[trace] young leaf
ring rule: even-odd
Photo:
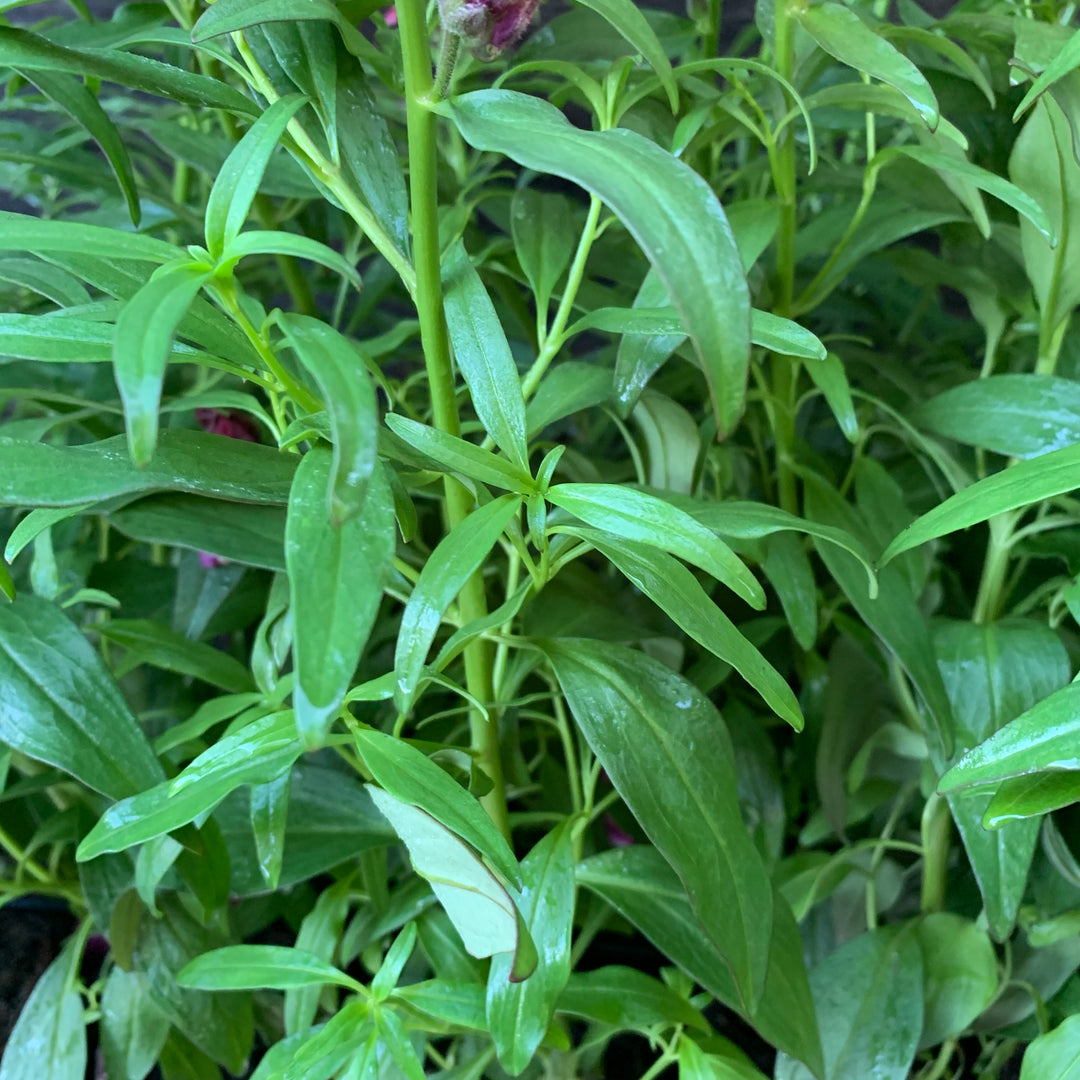
[[[307,101],[302,95],[291,95],[274,101],[251,126],[232,151],[218,173],[208,199],[205,214],[205,236],[207,249],[214,259],[219,259],[243,228],[270,158],[293,116]]]
[[[1034,81],[1014,111],[1012,118],[1015,123],[1031,108],[1032,104],[1054,84],[1075,70],[1080,66],[1080,31],[1073,33],[1042,72]]]
[[[343,256],[331,248],[307,236],[280,231],[247,230],[234,238],[225,248],[220,257],[219,267],[230,268],[233,264],[250,255],[256,254],[282,255],[308,260],[326,267],[342,276],[359,291],[361,287],[361,279],[354,265]]]
[[[807,1064],[816,1077],[823,1074],[818,1028],[805,965],[800,932],[785,899],[774,891],[772,933],[763,999],[753,1014],[746,1012],[725,957],[703,933],[676,872],[653,847],[637,844],[596,854],[577,865],[577,881],[603,898],[703,987],[753,1024],[763,1037],[789,1055]]]
[[[842,63],[876,78],[900,91],[914,107],[928,127],[933,130],[937,127],[939,119],[938,103],[930,84],[915,65],[869,27],[854,10],[831,0],[806,7],[794,14],[799,23],[823,50]]]
[[[377,782],[397,800],[423,810],[456,834],[489,859],[492,865],[510,882],[516,884],[521,880],[520,868],[507,842],[473,796],[468,793],[440,767],[423,753],[402,740],[372,729],[355,729],[354,737],[359,754]]]
[[[752,606],[760,610],[766,604],[763,588],[732,550],[711,531],[682,510],[663,500],[644,492],[616,485],[586,484],[561,484],[548,489],[544,498],[588,524],[631,540],[661,548],[699,567],[732,589]]]
[[[515,250],[522,269],[535,295],[539,316],[546,323],[551,295],[570,263],[575,247],[575,232],[570,202],[564,195],[523,187],[515,191],[511,204],[511,227]]]
[[[737,800],[733,750],[719,712],[693,685],[653,658],[616,645],[583,639],[568,639],[543,645],[577,723],[609,777],[647,834],[683,880],[698,920],[729,962],[742,998],[752,1012],[764,987],[771,928],[772,891],[762,863],[742,821]]]
[[[988,829],[998,828],[1012,821],[1043,815],[1080,802],[1080,771],[1070,771],[1064,772],[1050,772],[1011,778],[1003,781],[997,787],[983,817],[983,826]]]
[[[761,654],[709,598],[690,571],[670,556],[649,547],[594,530],[561,526],[560,530],[585,539],[604,555],[638,588],[647,595],[692,638],[719,658],[731,664],[761,695],[770,708],[796,730],[801,730],[804,722],[798,703],[790,687]]]
[[[385,791],[371,787],[371,797],[406,846],[416,872],[428,880],[461,937],[468,952],[473,956],[484,957],[508,951],[515,954],[514,967],[524,979],[536,962],[536,955],[524,926],[507,891],[468,847],[427,813],[396,799]],[[531,951],[532,964],[522,964]]]
[[[571,179],[606,202],[639,244],[658,273],[690,338],[709,386],[720,435],[732,430],[743,408],[749,360],[750,301],[741,261],[723,210],[707,183],[687,166],[635,132],[624,129],[590,132],[573,127],[555,107],[540,99],[504,90],[482,90],[461,96],[438,107],[453,119],[467,142],[479,149],[502,152],[525,167]]]
[[[402,616],[395,649],[394,669],[397,675],[394,700],[402,713],[410,708],[418,687],[428,653],[438,631],[442,617],[468,580],[480,567],[512,518],[519,511],[521,500],[518,496],[504,495],[475,510],[452,530],[433,551],[421,571]]]
[[[457,473],[501,489],[530,494],[535,490],[535,484],[527,471],[479,446],[432,427],[421,424],[406,417],[391,413],[385,417],[386,424],[393,433],[431,460],[433,465],[441,465],[443,471]]]
[[[331,983],[352,989],[360,988],[357,982],[333,966],[296,948],[270,945],[235,945],[208,952],[187,963],[177,974],[177,982],[184,987],[207,990],[276,989],[280,990]]]
[[[359,512],[364,504],[368,483],[377,460],[376,438],[377,414],[374,386],[358,352],[348,340],[326,323],[311,317],[288,313],[278,313],[277,321],[289,346],[303,365],[315,378],[330,414],[334,440],[332,477],[328,492],[330,517],[339,525]]]
[[[982,522],[998,514],[1016,509],[1072,491],[1079,486],[1080,443],[1017,464],[984,478],[959,491],[921,516],[894,538],[882,554],[879,563],[883,566],[898,555],[931,540]]]
[[[493,957],[488,978],[486,1001],[487,1023],[502,1066],[512,1075],[518,1075],[529,1065],[548,1028],[555,1005],[570,975],[571,949],[575,894],[571,824],[563,822],[542,839],[521,863],[522,890],[518,906],[539,954],[538,967],[525,982],[511,982],[511,958],[506,954]]]
[[[417,939],[416,922],[409,922],[392,943],[371,983],[370,989],[376,1001],[384,1001],[394,991],[402,972],[412,953]]]
[[[101,659],[58,606],[31,595],[21,595],[11,605],[0,606],[0,679],[5,689],[0,701],[0,742],[36,760],[51,764],[73,775],[86,786],[116,799],[157,783],[165,776],[145,737]]]
[[[87,1068],[87,1048],[82,999],[76,986],[86,933],[78,933],[68,940],[60,954],[38,979],[8,1037],[0,1063],[0,1080],[81,1080]]]
[[[590,8],[602,17],[640,53],[655,72],[669,99],[672,113],[677,113],[679,106],[678,86],[664,47],[644,14],[631,0],[578,0],[584,6]]]
[[[447,326],[456,361],[469,388],[473,405],[486,430],[496,444],[521,471],[528,473],[528,453],[524,405],[517,368],[494,307],[461,242],[453,246],[444,260],[444,301]]]
[[[295,477],[286,524],[285,558],[289,573],[290,601],[294,627],[295,701],[297,729],[308,746],[321,744],[342,703],[379,609],[385,577],[395,552],[393,505],[389,486],[381,467],[373,471],[361,512],[340,526],[331,525],[326,511],[332,464],[330,452],[316,448],[305,455]]]
[[[162,382],[176,328],[190,305],[212,273],[204,264],[187,261],[162,266],[122,309],[117,320],[113,351],[116,380],[124,408],[126,426],[133,463],[144,467],[153,455],[157,439],[159,409]]]

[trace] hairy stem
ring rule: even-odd
[[[434,83],[424,0],[402,0],[397,6],[404,67],[411,207],[415,269],[415,300],[417,308],[435,426],[451,435],[461,434],[448,334],[443,310],[438,221],[436,118],[428,106]],[[493,711],[489,717],[475,707],[470,710],[471,743],[479,764],[492,781],[492,790],[480,800],[494,822],[509,838],[510,830],[498,733],[497,714]],[[467,690],[478,702],[488,703],[493,700],[493,654],[491,642],[479,637],[464,649]],[[457,603],[464,623],[488,614],[481,571],[468,580]],[[447,475],[445,482],[447,524],[451,529],[466,518],[472,509],[472,496],[458,481]]]

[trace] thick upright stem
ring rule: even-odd
[[[400,0],[397,6],[404,70],[410,177],[410,192],[415,271],[415,296],[435,427],[454,435],[461,434],[452,363],[442,300],[438,216],[436,118],[428,104],[433,85],[430,44],[423,0]],[[510,833],[496,716],[487,717],[475,707],[470,714],[471,740],[480,766],[492,780],[493,788],[481,801],[494,822],[506,835]],[[489,641],[477,638],[464,651],[467,688],[477,702],[493,701],[492,648]],[[464,623],[488,614],[482,575],[478,572],[466,585],[459,598],[459,609]],[[472,498],[462,484],[448,476],[445,482],[447,523],[450,529],[465,519],[472,509]]]
[[[781,133],[776,155],[774,182],[779,202],[780,218],[777,237],[777,261],[776,265],[777,313],[785,318],[791,316],[794,289],[796,218],[796,154],[791,125],[786,125]],[[774,354],[772,361],[773,418],[778,493],[781,507],[789,512],[798,513],[798,504],[793,462],[795,407],[798,367],[795,358]],[[794,58],[793,34],[788,7],[790,0],[777,0],[775,7],[774,38],[775,62],[778,74],[790,82],[793,74]]]

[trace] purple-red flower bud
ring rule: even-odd
[[[476,54],[486,58],[492,58],[504,49],[513,44],[524,34],[538,7],[540,0],[439,0],[441,18],[444,29],[462,38]]]

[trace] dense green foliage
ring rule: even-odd
[[[625,1032],[641,1035],[632,1080],[998,1078],[1023,1059],[1022,1080],[1076,1080],[1080,1050],[1080,607],[1080,335],[1069,322],[1080,297],[1080,41],[1072,4],[966,0],[937,20],[914,3],[759,0],[755,25],[718,57],[720,0],[692,4],[689,17],[598,0],[535,21],[533,0],[407,0],[383,12],[366,0],[156,0],[35,20],[35,4],[0,2],[0,283],[0,695],[0,903],[46,897],[69,904],[79,927],[33,990],[0,1062],[0,1080],[79,1080],[93,1045],[110,1080],[256,1077],[260,1080],[578,1078],[627,1076]],[[93,934],[109,943],[101,971],[83,955]]]

